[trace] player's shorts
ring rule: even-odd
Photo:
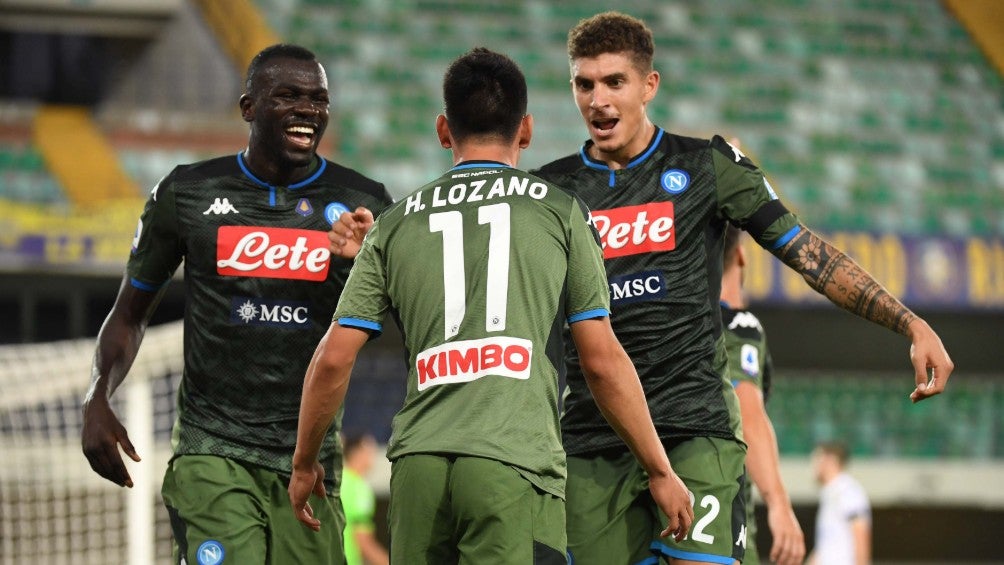
[[[752,484],[748,481],[746,485],[746,547],[745,556],[743,560],[743,565],[760,565],[759,553],[756,541],[757,530],[755,516],[755,507],[752,494]]]
[[[742,560],[745,547],[745,446],[735,440],[701,437],[684,441],[667,450],[672,467],[691,492],[695,518],[687,537],[681,542],[659,536],[668,523],[667,517],[659,510],[648,492],[648,476],[630,453],[607,457],[568,457],[568,479],[566,489],[567,531],[570,563],[574,565],[655,564],[661,559],[674,558],[731,565],[735,559]]]
[[[321,532],[314,532],[295,518],[287,493],[288,479],[268,470],[221,457],[201,455],[185,455],[175,458],[169,465],[162,488],[162,493],[169,515],[174,538],[174,562],[190,565],[246,564],[260,565],[300,563],[344,565],[342,534],[345,521],[340,501],[337,496],[331,495],[323,499],[312,494],[309,501],[315,516],[321,521]]]
[[[538,489],[511,466],[492,459],[473,457],[414,454],[397,458],[392,465],[389,514],[391,546],[390,555],[392,565],[439,565],[445,563],[472,563],[526,565],[564,565],[566,545],[564,503],[559,497]]]

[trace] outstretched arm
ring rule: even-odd
[[[136,357],[150,318],[164,292],[150,292],[133,287],[126,276],[123,280],[116,302],[100,330],[91,369],[91,382],[83,403],[83,422],[81,436],[82,449],[92,469],[106,479],[120,486],[132,487],[133,483],[119,451],[119,446],[132,459],[138,462],[140,458],[131,442],[125,429],[110,406],[109,398],[125,378]]]
[[[911,360],[915,370],[915,389],[909,397],[915,402],[943,392],[954,366],[939,337],[925,321],[915,315],[852,259],[803,226],[801,230],[792,240],[773,252],[783,262],[801,275],[811,287],[828,298],[835,304],[863,318],[911,338]]]
[[[673,535],[679,542],[687,535],[694,516],[687,488],[671,468],[670,463],[652,422],[643,390],[633,365],[614,335],[608,317],[579,321],[571,324],[571,334],[577,349],[588,386],[602,414],[625,442],[650,477],[650,490],[654,499],[671,521],[661,536]]]
[[[296,445],[292,461],[292,477],[287,491],[297,519],[315,531],[319,531],[320,525],[307,501],[311,492],[322,497],[326,495],[323,483],[324,471],[317,459],[324,437],[345,397],[351,371],[358,353],[368,338],[368,333],[363,330],[341,326],[334,321],[318,344],[306,372],[301,401]]]
[[[752,481],[760,491],[768,510],[768,524],[773,540],[770,556],[771,561],[783,565],[794,565],[801,564],[805,555],[805,546],[803,533],[793,511],[789,497],[780,477],[778,447],[774,430],[765,409],[762,392],[752,381],[741,381],[736,386],[736,392],[739,398],[744,436],[748,446],[746,465]]]

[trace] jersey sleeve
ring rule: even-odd
[[[588,208],[575,197],[569,219],[568,264],[565,281],[567,292],[566,317],[568,324],[588,319],[610,316],[609,292],[603,260],[599,237],[588,219]]]
[[[867,520],[871,519],[870,505],[866,494],[862,488],[855,484],[853,488],[848,488],[844,490],[839,500],[842,516],[849,521],[858,518],[862,518]]]
[[[389,307],[389,298],[387,292],[387,280],[380,237],[380,220],[377,219],[366,236],[355,260],[338,303],[333,319],[344,327],[352,327],[376,333],[382,332],[382,322]]]
[[[716,188],[721,216],[748,232],[758,244],[767,249],[779,248],[792,239],[801,229],[798,218],[782,204],[761,170],[738,149],[716,135],[711,141],[713,161],[717,179]]]
[[[138,222],[132,245],[132,250],[126,267],[130,282],[133,286],[142,290],[156,291],[169,281],[175,271],[182,261],[184,250],[179,230],[172,172],[154,187]]]
[[[762,391],[763,385],[764,368],[765,360],[757,344],[750,340],[739,338],[733,336],[728,345],[728,371],[734,386],[742,382],[750,382]]]

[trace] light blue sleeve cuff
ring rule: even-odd
[[[797,225],[793,227],[779,238],[775,242],[771,247],[772,251],[778,249],[782,247],[793,239],[801,231],[802,227]]]
[[[138,289],[151,292],[155,292],[162,288],[166,283],[166,281],[158,285],[153,285],[145,283],[134,278],[130,278],[130,284],[134,287]]]
[[[344,327],[349,327],[366,330],[377,334],[382,333],[382,324],[363,319],[348,317],[341,317],[337,319],[338,324]]]
[[[604,308],[597,308],[578,313],[568,317],[566,321],[570,324],[588,319],[601,318],[609,316],[609,311]]]

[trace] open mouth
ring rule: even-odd
[[[603,119],[595,119],[591,121],[591,126],[600,132],[609,133],[616,126],[620,119],[614,118],[605,118]]]
[[[314,126],[297,125],[287,127],[285,131],[287,138],[295,145],[302,148],[309,148],[312,146],[315,135],[315,130]]]

